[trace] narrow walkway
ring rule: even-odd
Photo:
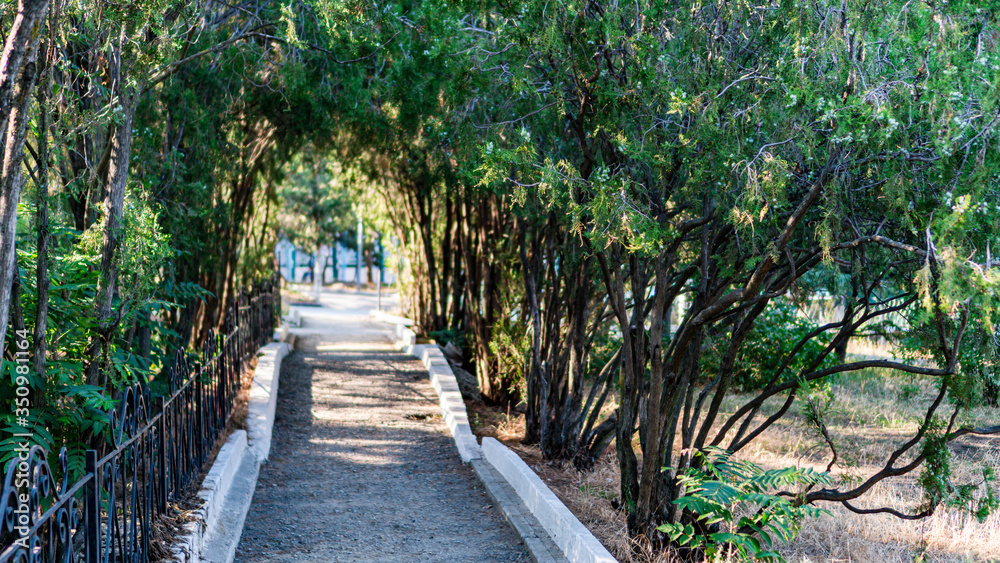
[[[294,351],[282,364],[273,443],[269,461],[263,465],[236,555],[236,562],[320,561],[325,562],[527,562],[531,560],[514,531],[495,510],[471,468],[462,464],[438,409],[436,395],[420,363],[393,349],[389,327],[369,321],[366,311],[374,306],[373,298],[350,293],[324,293],[324,308],[302,308],[304,323]]]

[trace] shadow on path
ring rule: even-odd
[[[296,351],[284,360],[281,371],[274,437],[270,458],[262,467],[235,561],[239,562],[303,561],[454,562],[526,562],[530,560],[518,537],[495,511],[469,467],[462,464],[440,415],[437,398],[420,363],[392,349],[386,329],[360,317],[341,317],[358,329],[348,331],[343,325],[312,336],[300,335]],[[317,325],[334,318],[306,320]]]

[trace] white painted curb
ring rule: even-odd
[[[481,459],[482,453],[469,424],[467,412],[456,378],[447,361],[437,346],[424,346],[420,358],[428,370],[432,384],[439,395],[439,400],[445,421],[451,432],[463,463],[468,463],[474,459]]]
[[[302,322],[301,313],[295,306],[289,306],[289,314],[283,318],[284,321],[274,334],[274,340],[280,342],[293,342],[295,336],[289,332],[292,327],[300,327]]]
[[[518,455],[493,438],[484,437],[480,448],[469,426],[467,412],[454,375],[447,361],[436,345],[416,344],[416,334],[405,324],[386,321],[396,324],[397,345],[405,352],[421,359],[428,370],[433,384],[440,397],[441,407],[463,462],[468,463],[474,459],[485,459],[514,490],[527,508],[541,524],[568,560],[574,563],[618,563],[600,542],[565,506]]]
[[[251,387],[246,422],[249,447],[261,463],[269,456],[276,405],[280,363],[290,350],[288,343],[271,343],[261,348]]]
[[[203,509],[205,513],[204,518],[205,523],[204,528],[209,531],[213,530],[217,523],[222,502],[228,492],[234,476],[247,448],[247,434],[245,430],[238,430],[233,432],[219,452],[210,470],[202,484],[202,488],[197,495],[204,502]]]
[[[492,465],[503,478],[507,480],[527,507],[535,516],[569,560],[575,563],[616,563],[617,561],[597,539],[569,510],[518,455],[493,438],[485,437],[482,441],[482,452],[486,461]]]
[[[234,431],[220,450],[198,493],[202,506],[192,513],[194,520],[184,525],[185,534],[178,543],[171,547],[173,561],[180,563],[202,562],[211,539],[226,532],[220,525],[220,514],[224,511],[237,511],[238,521],[243,522],[253,494],[238,506],[224,505],[233,483],[239,476],[237,470],[253,473],[249,476],[255,483],[257,470],[269,453],[277,396],[277,390],[281,360],[288,354],[290,347],[287,343],[272,343],[260,348],[251,388],[246,424],[248,429]],[[227,531],[231,537],[235,531],[235,541],[229,542],[222,554],[212,554],[211,560],[232,563],[242,529]],[[248,454],[254,456],[249,464],[242,463]]]
[[[421,360],[427,369],[433,386],[438,394],[444,419],[452,435],[462,461],[466,463],[482,458],[481,450],[469,425],[467,411],[455,376],[443,354],[436,345],[416,344],[416,335],[409,327],[414,323],[410,320],[372,310],[372,317],[396,325],[396,334],[400,339],[396,345],[406,353],[414,356]]]
[[[289,314],[285,318],[285,325],[289,326],[300,327],[302,322],[301,317],[301,313],[299,309],[294,306],[289,306]]]
[[[370,315],[377,320],[392,324],[402,325],[408,327],[414,324],[412,320],[395,315],[390,314],[377,310],[371,310]]]

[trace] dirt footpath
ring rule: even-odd
[[[392,349],[386,328],[356,316],[350,320],[355,329],[327,330],[328,334],[300,337],[294,352],[283,361],[270,461],[263,465],[236,556],[236,562],[318,561],[440,562],[527,562],[531,560],[513,530],[494,509],[470,467],[462,465],[440,413],[435,393],[420,363]]]

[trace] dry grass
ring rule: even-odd
[[[845,561],[932,562],[1000,561],[1000,515],[992,515],[982,524],[954,509],[942,508],[930,517],[919,521],[904,521],[888,515],[857,515],[838,505],[824,505],[832,515],[806,522],[798,538],[780,550],[789,562]],[[912,437],[933,397],[936,383],[930,378],[900,376],[877,370],[868,371],[839,379],[831,387],[833,401],[825,412],[824,420],[838,448],[839,459],[830,474],[844,486],[858,482],[880,469],[888,453]],[[823,470],[830,459],[830,452],[815,429],[806,424],[802,416],[795,411],[778,422],[739,456],[767,467],[808,466]],[[979,482],[984,465],[1000,471],[1000,440],[968,436],[952,445],[953,483]],[[856,503],[860,508],[887,506],[902,511],[913,511],[922,499],[916,483],[916,474],[881,482]],[[976,425],[995,424],[1000,415],[999,409],[982,407],[966,413],[961,422]],[[733,411],[741,397],[732,397],[730,406]]]
[[[513,444],[519,444],[525,433],[525,418],[522,410],[501,410],[500,408],[466,400],[466,405],[471,428],[477,437],[492,437],[510,447]]]
[[[1000,561],[1000,515],[994,514],[981,523],[953,509],[941,508],[931,517],[918,521],[903,521],[889,515],[856,515],[839,505],[822,505],[832,514],[805,522],[797,539],[779,549],[787,561],[797,563],[840,562],[943,562]],[[832,399],[823,418],[838,448],[838,461],[830,474],[845,487],[877,472],[891,450],[911,438],[933,396],[935,383],[931,378],[897,376],[876,369],[844,377],[831,385]],[[653,556],[627,539],[623,513],[613,508],[611,500],[619,495],[619,476],[613,445],[591,473],[579,473],[570,466],[543,462],[537,448],[519,444],[524,430],[524,416],[518,412],[506,413],[481,405],[468,404],[474,433],[496,438],[521,455],[558,496],[622,563],[664,563],[673,559],[667,555]],[[765,468],[803,466],[824,470],[831,454],[816,430],[796,411],[789,413],[738,455]],[[976,481],[985,465],[1000,472],[1000,438],[965,437],[952,445],[954,484]],[[886,506],[910,512],[920,503],[921,495],[914,475],[881,482],[856,504],[862,507]],[[1000,409],[983,407],[967,413],[960,422],[979,425],[995,424],[1000,417]],[[728,397],[723,409],[731,413],[748,398],[735,395]],[[777,405],[765,405],[758,421],[773,413]]]

